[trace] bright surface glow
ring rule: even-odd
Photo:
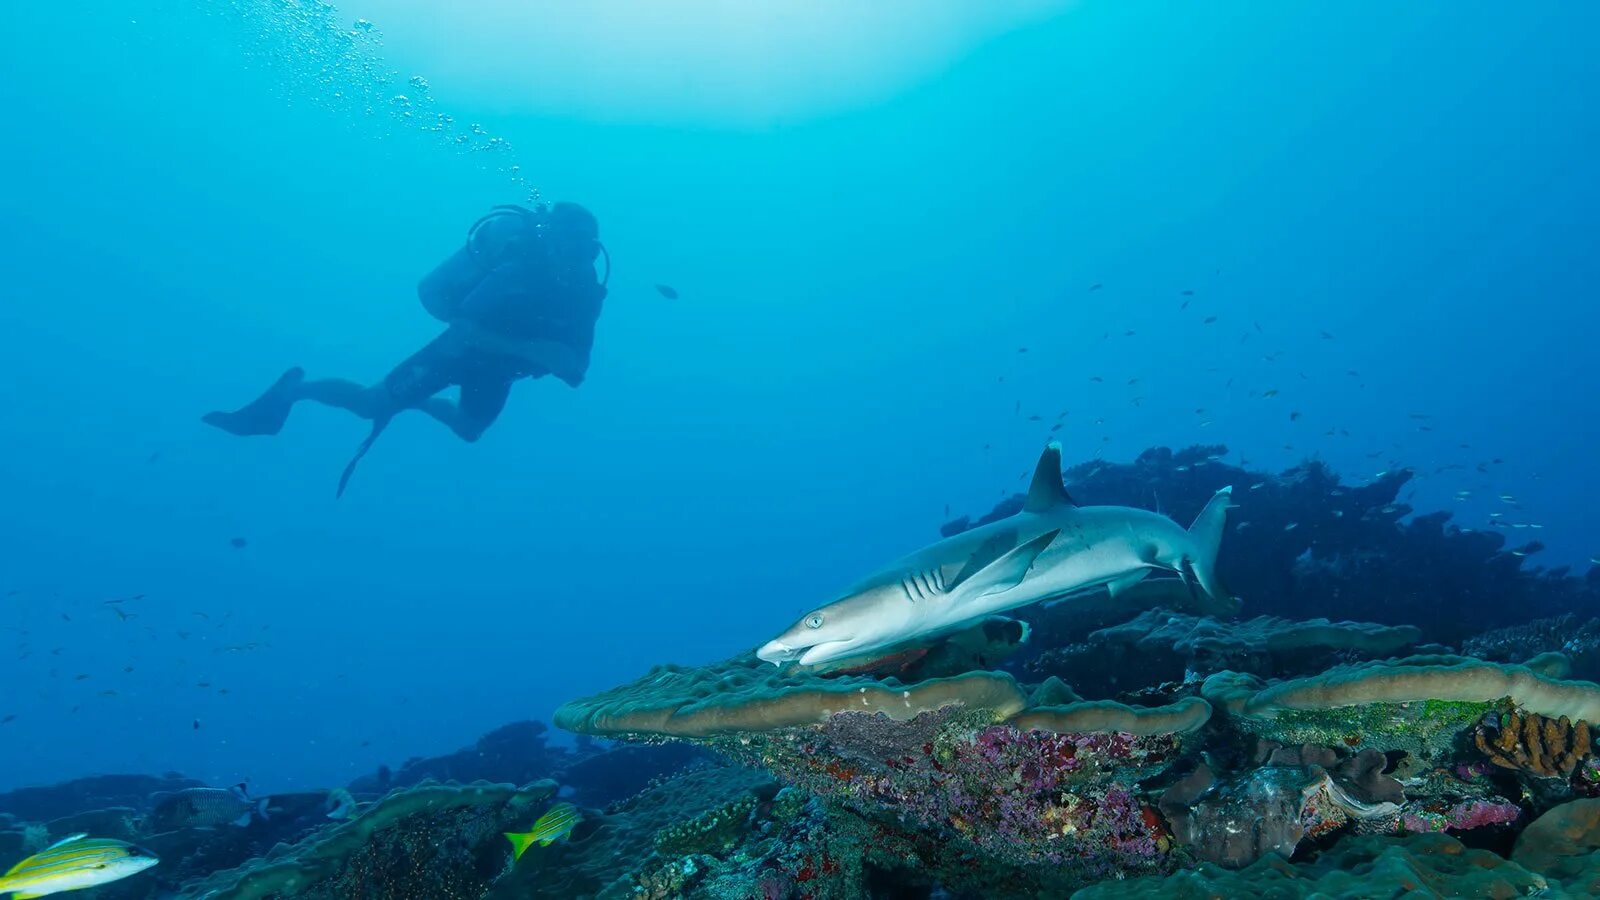
[[[579,115],[589,118],[726,126],[771,125],[871,106],[941,71],[986,41],[1064,10],[1071,0],[996,0],[992,2],[808,0],[675,0],[668,2],[617,0],[565,3],[490,0],[456,3],[439,0],[361,0],[341,5],[346,14],[368,18],[384,31],[390,59],[414,65],[438,85],[478,96],[495,96],[499,111]]]

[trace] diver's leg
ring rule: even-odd
[[[278,433],[284,424],[303,384],[304,372],[300,367],[288,369],[265,393],[249,404],[233,412],[215,411],[205,414],[201,420],[236,435],[272,435]]]
[[[345,379],[323,379],[301,383],[296,390],[297,397],[348,411],[367,420],[388,419],[407,408],[424,404],[430,396],[444,389],[450,384],[448,346],[437,339],[397,365],[379,384],[367,386]]]
[[[322,379],[303,383],[298,392],[299,399],[304,399],[352,412],[362,418],[371,420],[394,415],[402,407],[396,403],[394,395],[382,384],[369,387],[344,379]]]
[[[448,427],[459,437],[468,442],[476,442],[503,410],[510,393],[512,379],[472,379],[461,386],[459,404],[437,397],[431,397],[418,407]]]

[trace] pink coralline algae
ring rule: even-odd
[[[869,735],[879,724],[865,720],[830,729],[825,738],[762,742],[759,761],[792,783],[863,812],[893,815],[905,823],[951,831],[984,850],[1016,862],[1076,862],[1087,866],[1108,865],[1146,872],[1158,867],[1172,846],[1162,817],[1136,796],[1131,785],[1165,766],[1178,752],[1178,739],[1170,735],[1139,737],[1122,733],[1068,733],[1026,732],[1004,725],[941,729],[916,746]]]
[[[1517,820],[1522,811],[1517,805],[1507,802],[1496,802],[1484,800],[1472,800],[1457,803],[1447,808],[1424,809],[1417,811],[1408,811],[1401,816],[1400,825],[1406,832],[1428,832],[1468,830],[1493,825],[1509,824]]]

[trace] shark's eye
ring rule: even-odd
[[[808,628],[817,629],[822,626],[824,619],[823,614],[816,613],[806,618],[805,623]]]

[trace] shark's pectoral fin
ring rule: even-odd
[[[1008,528],[993,535],[977,548],[946,588],[946,592],[953,592],[960,588],[972,578],[1015,548],[1017,536],[1016,531]]]
[[[1037,558],[1061,531],[1056,529],[1037,536],[1005,553],[963,582],[958,592],[953,589],[957,602],[965,602],[1007,591],[1017,586],[1025,577]]]
[[[1115,598],[1144,579],[1152,570],[1148,568],[1142,568],[1107,583],[1107,588],[1111,597]]]

